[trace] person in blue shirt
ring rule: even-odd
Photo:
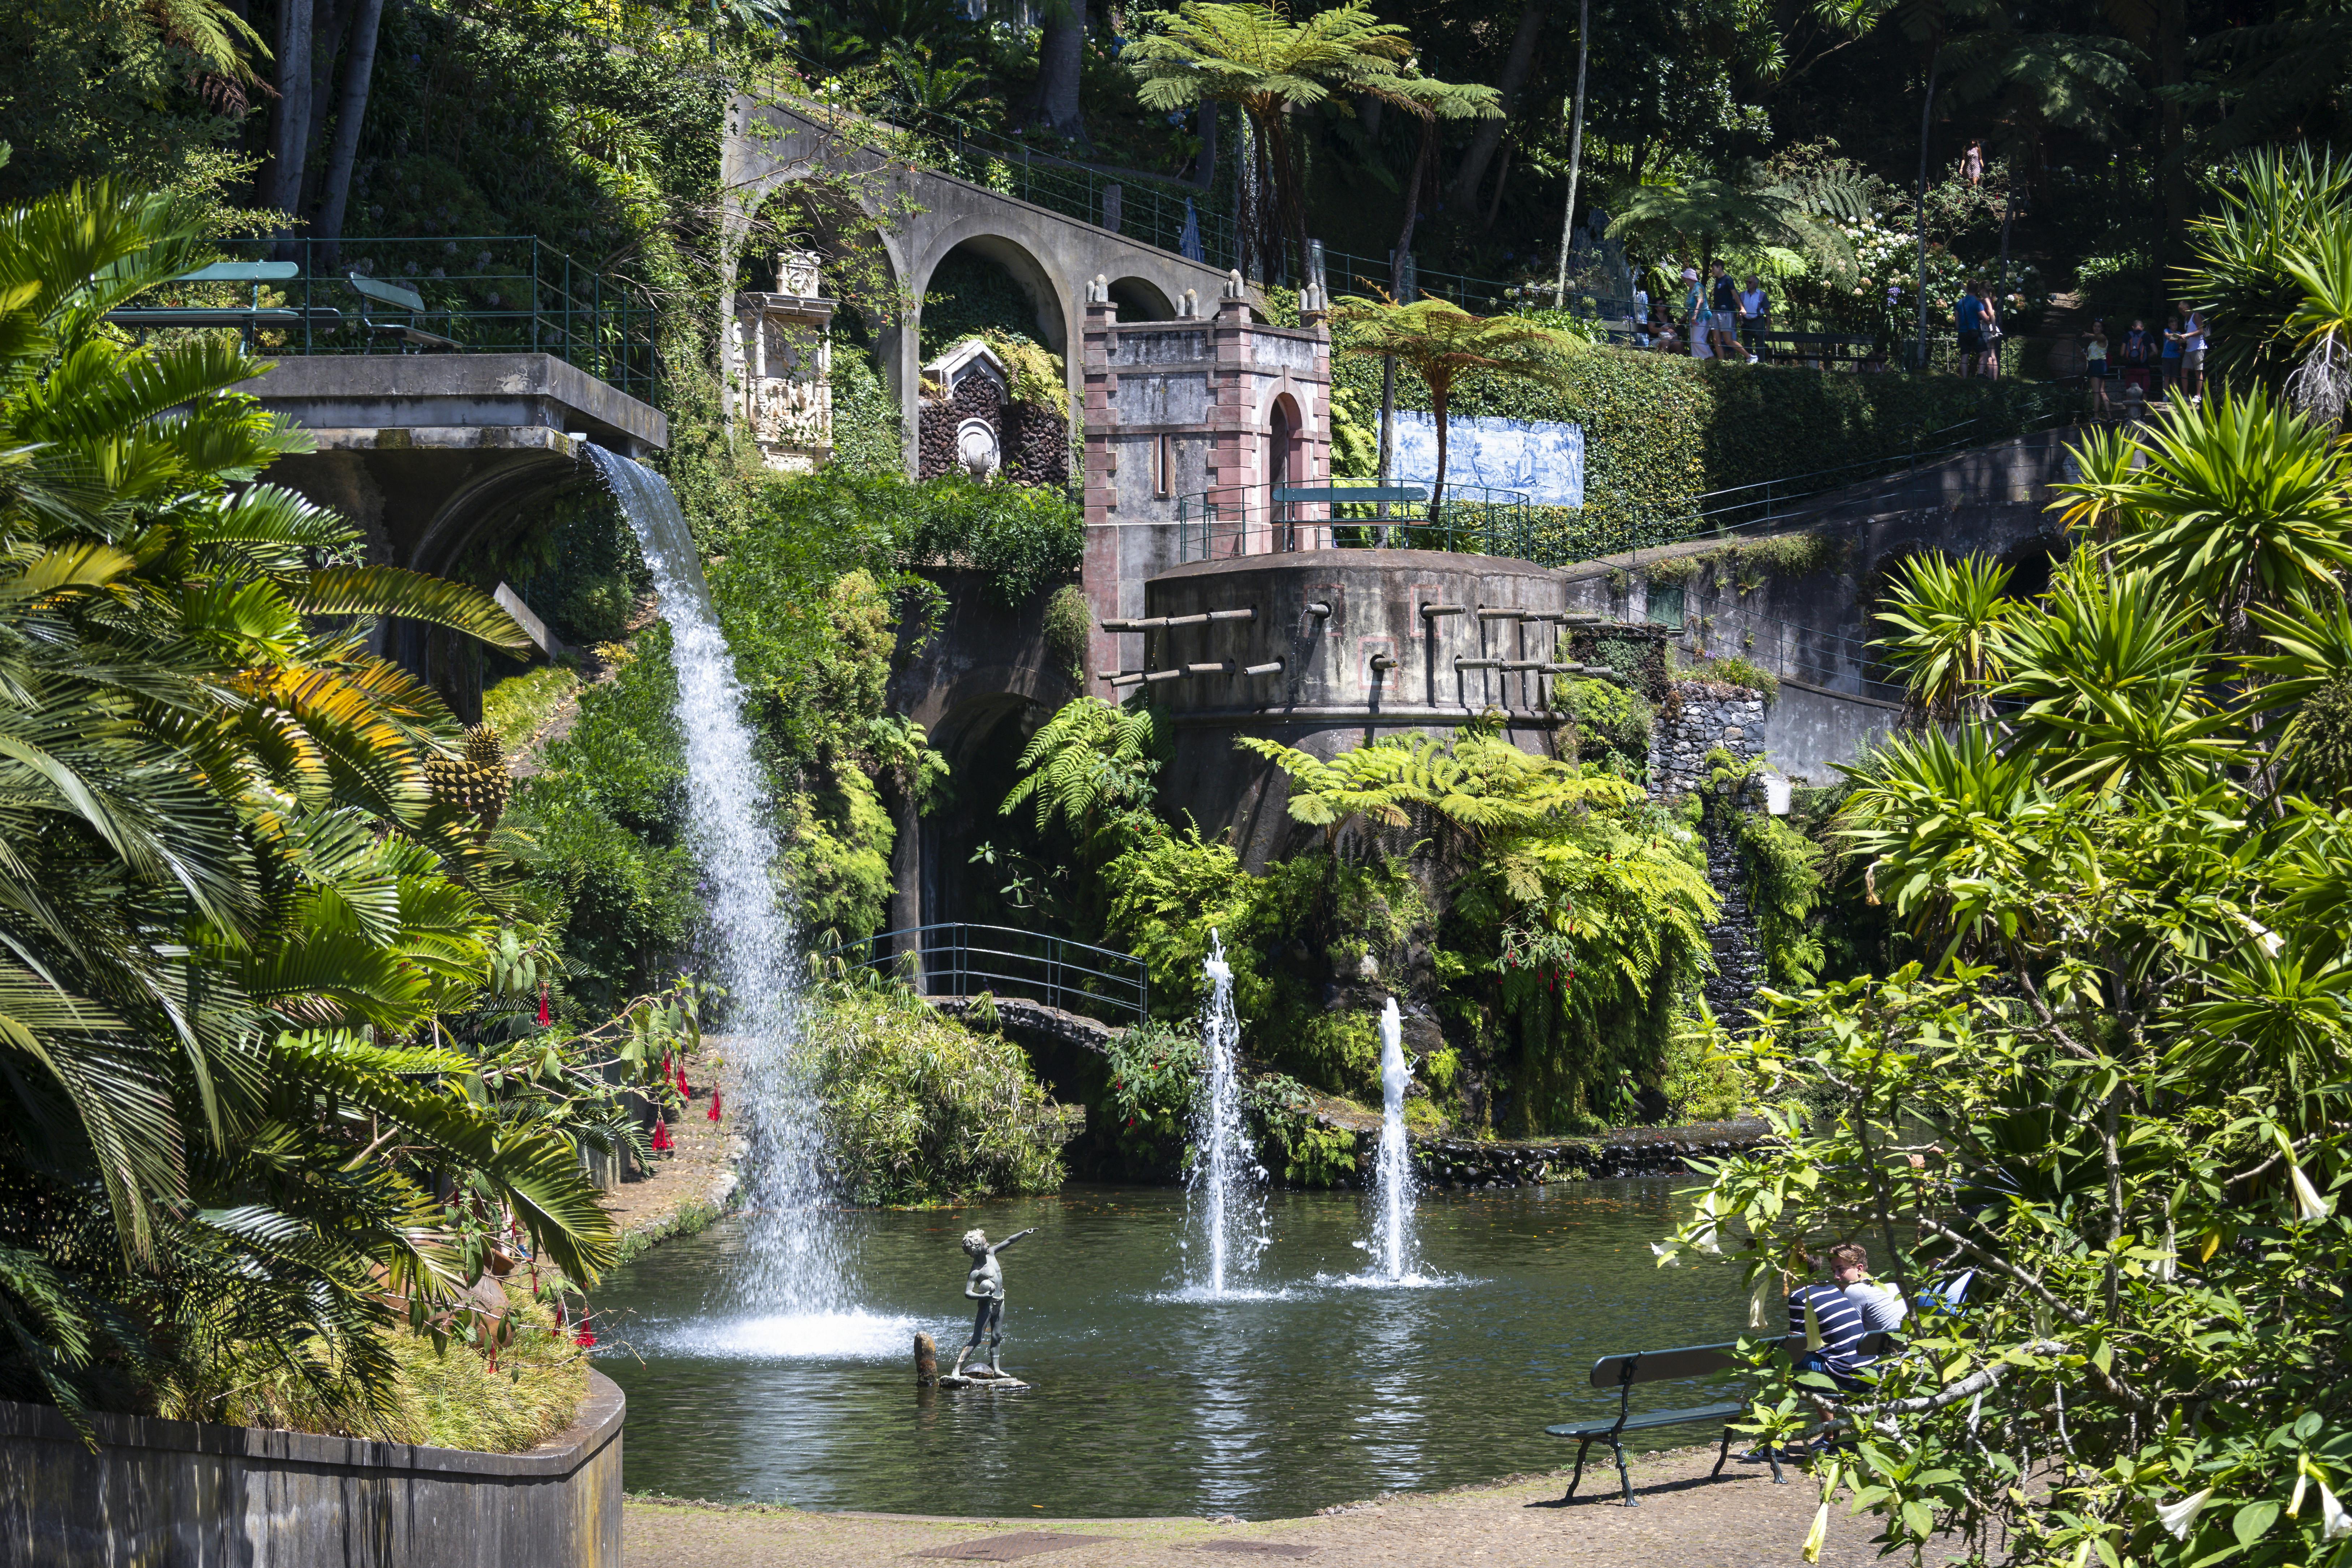
[[[1984,304],[1978,293],[1979,285],[1972,279],[1954,307],[1963,377],[1975,375],[1985,349],[1982,329]]]

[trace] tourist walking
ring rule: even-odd
[[[2160,396],[2179,384],[2186,331],[2179,308],[2174,307],[2168,312],[2164,331],[2159,361],[2160,367],[2155,390]]]
[[[1750,275],[1746,281],[1746,288],[1739,297],[1739,309],[1742,319],[1745,344],[1752,359],[1756,357],[1759,336],[1769,330],[1770,300],[1758,276]]]
[[[2085,350],[2085,377],[2095,414],[2104,415],[2110,409],[2106,384],[2109,374],[2109,342],[2104,319],[2097,319],[2083,335]]]
[[[2180,374],[2183,392],[2195,403],[2201,395],[2202,370],[2208,346],[2206,324],[2201,312],[2193,307],[2186,311],[2181,344]]]
[[[1712,320],[1712,343],[1717,356],[1728,359],[1741,354],[1738,342],[1739,311],[1737,286],[1729,276],[1724,262],[1717,258],[1710,267],[1709,300]]]
[[[1696,269],[1686,266],[1681,274],[1686,289],[1680,316],[1684,323],[1691,357],[1700,359],[1709,357],[1708,340],[1710,336],[1711,314],[1708,309],[1706,290]]]
[[[2156,358],[2154,339],[2147,328],[2144,319],[2135,319],[2123,342],[2123,379],[2126,388],[2145,397],[2148,391],[2151,358]]]
[[[1971,279],[1952,308],[1956,324],[1962,377],[1974,376],[1984,353],[1984,303],[1979,295],[1980,285]]]
[[[1979,185],[1983,177],[1986,162],[1981,140],[1971,140],[1962,156],[1960,167],[1962,174],[1971,187]]]
[[[1983,347],[1981,373],[1986,379],[1998,379],[2000,373],[2000,344],[2003,332],[1997,302],[1993,297],[1990,286],[1979,281],[1975,286],[1980,307],[1979,333]]]

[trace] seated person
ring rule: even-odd
[[[1824,1374],[1842,1391],[1850,1393],[1862,1388],[1860,1348],[1867,1331],[1863,1306],[1847,1295],[1845,1287],[1862,1279],[1865,1257],[1861,1247],[1843,1243],[1830,1252],[1830,1272],[1834,1283],[1807,1285],[1792,1290],[1789,1299],[1791,1336],[1803,1336],[1809,1348],[1796,1360],[1797,1372]],[[1827,1396],[1816,1391],[1815,1398],[1825,1401]]]
[[[1866,1250],[1859,1245],[1848,1243],[1832,1248],[1830,1255],[1833,1279],[1843,1295],[1862,1311],[1864,1333],[1893,1333],[1898,1330],[1907,1315],[1908,1304],[1898,1289],[1869,1278]]]

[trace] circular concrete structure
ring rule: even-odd
[[[1492,714],[1522,749],[1551,755],[1562,719],[1550,709],[1552,669],[1567,660],[1562,586],[1556,574],[1525,562],[1491,556],[1412,550],[1319,550],[1186,564],[1148,581],[1146,616],[1118,627],[1144,633],[1147,689],[1174,721],[1175,757],[1160,782],[1162,805],[1190,813],[1207,835],[1225,829],[1253,868],[1283,852],[1296,827],[1286,816],[1286,777],[1270,764],[1234,749],[1236,736],[1265,736],[1325,759],[1387,734],[1418,731],[1440,734]]]

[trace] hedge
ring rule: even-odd
[[[2053,406],[2048,389],[2026,383],[1893,374],[1860,374],[1734,363],[1597,346],[1566,357],[1559,386],[1474,374],[1456,384],[1449,415],[1559,421],[1581,425],[1586,445],[1585,508],[1543,509],[1544,556],[1575,559],[1672,541],[1696,529],[1695,497],[1706,492],[1858,463],[1898,463],[1914,446],[1990,443],[2043,426]],[[1364,409],[1376,426],[1381,363],[1366,355],[1334,354],[1334,382],[1351,412]],[[1427,388],[1402,364],[1396,376],[1399,408],[1428,410]]]

